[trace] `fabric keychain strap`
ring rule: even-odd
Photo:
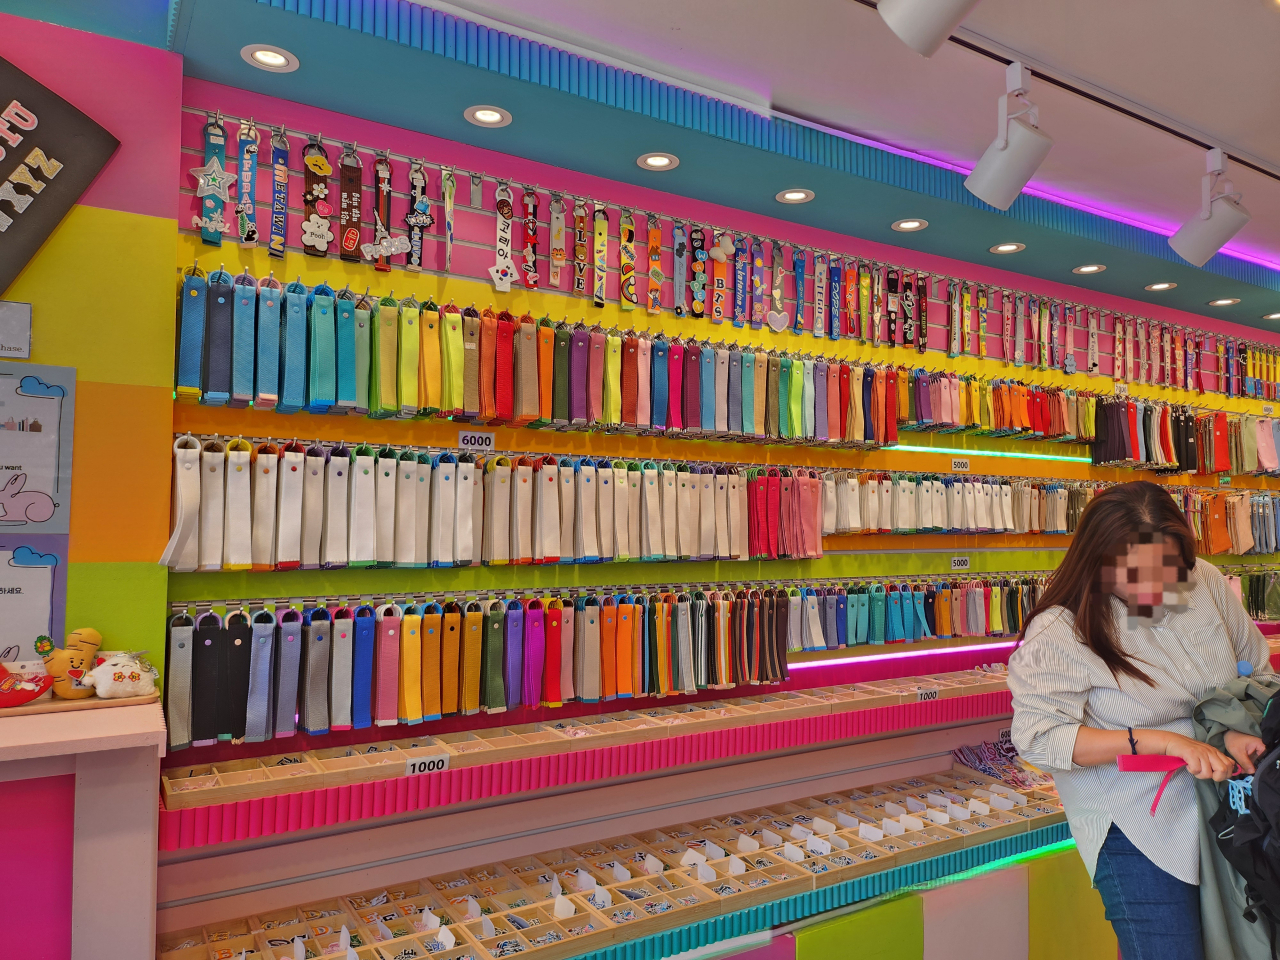
[[[345,145],[339,160],[339,251],[340,259],[349,262],[359,262],[361,258],[359,249],[361,236],[362,206],[362,165],[353,143]]]
[[[486,423],[494,419],[496,408],[495,398],[497,315],[492,307],[487,307],[481,315],[479,324],[478,351],[478,376],[479,380],[477,416],[479,422]]]
[[[273,728],[275,738],[291,737],[296,731],[296,716],[298,711],[300,671],[303,642],[303,626],[301,614],[296,610],[276,607],[276,615],[279,626],[278,652],[275,664],[275,692],[273,700],[275,707]]]
[[[573,213],[574,219],[574,242],[573,259],[574,267],[573,290],[576,295],[585,297],[587,293],[587,272],[590,262],[590,255],[588,242],[589,230],[588,214],[585,201],[577,198],[574,203]]]
[[[376,614],[370,605],[361,605],[355,610],[351,622],[350,710],[351,726],[356,729],[364,729],[372,726],[372,706],[373,676],[376,641]]]
[[[506,606],[502,613],[502,620],[504,641],[502,670],[503,682],[503,695],[506,706],[517,706],[522,703],[524,666],[523,662],[524,646],[525,614],[523,603],[513,600],[504,605],[500,602],[494,605],[500,609]]]
[[[302,647],[302,680],[299,719],[302,729],[310,735],[324,734],[329,731],[328,699],[331,623],[328,612],[323,607],[303,610]]]
[[[336,332],[334,290],[325,284],[321,284],[308,296],[308,350],[307,411],[314,414],[326,414],[336,402]]]
[[[685,428],[684,411],[684,392],[685,346],[677,340],[672,340],[668,345],[667,382],[668,399],[667,410],[667,430],[672,431],[681,431]]]
[[[402,625],[402,609],[394,604],[385,604],[377,609],[373,683],[373,718],[376,726],[394,725],[398,722],[400,633]]]
[[[662,233],[659,219],[655,216],[650,216],[647,233],[648,265],[647,311],[651,315],[658,315],[661,311],[661,290],[664,278],[661,268]]]
[[[701,227],[692,227],[690,234],[690,245],[692,258],[690,262],[691,278],[689,283],[690,291],[690,312],[693,317],[700,318],[707,314],[708,301],[712,301],[711,316],[713,322],[722,322],[724,297],[722,292],[713,288],[709,291],[713,279],[708,275],[708,263],[709,253],[706,247],[706,235]],[[715,314],[717,299],[717,293],[721,314],[718,320]]]
[[[252,445],[241,437],[227,442],[225,471],[226,477],[221,569],[229,571],[252,569]]]
[[[422,608],[415,604],[405,606],[401,626],[401,634],[398,693],[397,702],[397,718],[401,724],[417,724],[423,721],[422,684],[421,679],[423,670],[422,651]],[[339,620],[335,619],[335,635],[341,628]]]
[[[749,238],[741,237],[734,242],[735,260],[734,303],[733,326],[744,327],[750,318],[751,246]]]
[[[356,349],[356,324],[357,300],[348,288],[337,294],[332,301],[335,330],[334,355],[335,372],[334,385],[335,389],[333,407],[335,413],[354,413],[357,406],[357,377],[358,361]]]
[[[729,301],[729,284],[728,280],[730,265],[727,256],[723,259],[711,259],[710,266],[711,275],[710,282],[711,319],[713,323],[720,324],[727,317],[732,317],[732,308]],[[703,250],[704,257],[709,257],[708,252]]]
[[[829,278],[827,257],[823,254],[815,253],[814,258],[814,309],[813,330],[814,336],[823,337],[827,336],[828,328],[827,316],[828,308],[828,288]]]
[[[750,253],[751,257],[751,291],[750,324],[751,329],[758,330],[764,326],[766,309],[765,302],[765,269],[762,242],[758,238],[752,240]]]
[[[624,208],[621,213],[619,225],[619,245],[618,249],[620,278],[620,307],[624,310],[633,310],[638,302],[635,272],[636,261],[635,242],[635,226],[631,211]],[[597,302],[597,306],[603,305]]]
[[[609,224],[607,211],[602,205],[596,205],[593,217],[593,257],[594,263],[593,286],[593,304],[598,308],[604,307],[606,295],[607,256]],[[626,300],[623,296],[623,307],[625,308]]]
[[[174,457],[173,512],[174,522],[173,531],[159,562],[177,572],[192,572],[199,565],[199,530],[201,499],[201,444],[193,437],[186,435],[176,439],[173,447]]]
[[[807,291],[806,278],[808,252],[802,248],[792,245],[792,257],[796,304],[793,331],[797,334],[803,333],[805,322],[805,303]],[[815,327],[814,336],[824,335]]]
[[[333,612],[330,652],[331,657],[329,673],[330,730],[347,730],[352,728],[354,627],[353,613],[349,607],[342,607]],[[258,618],[254,618],[256,654]],[[252,707],[252,690],[251,686],[251,711]]]
[[[561,272],[567,261],[566,228],[566,216],[567,206],[563,197],[557,194],[552,194],[549,212],[550,253],[549,258],[548,282],[550,287],[559,289],[561,285]]]
[[[669,349],[667,341],[659,336],[652,343],[650,359],[650,426],[656,430],[665,430],[667,421],[668,391],[668,353]]]
[[[205,163],[203,167],[191,168],[190,172],[197,180],[197,198],[200,204],[201,215],[192,217],[192,225],[200,230],[203,244],[220,247],[223,232],[233,232],[236,228],[224,221],[224,204],[229,201],[229,189],[238,179],[239,174],[226,170],[226,132],[220,111],[216,116],[210,114],[202,128]]]
[[[590,353],[590,333],[584,326],[564,331],[570,334],[568,357],[568,420],[571,425],[582,426],[588,424],[588,376]]]
[[[495,264],[487,270],[497,292],[509,292],[512,280],[516,278],[516,270],[512,254],[512,236],[514,209],[512,205],[512,195],[509,185],[504,182],[498,185],[495,192]]]
[[[506,615],[505,605],[501,600],[490,603],[484,615],[483,628],[481,699],[481,708],[488,713],[504,712],[507,707],[506,691],[504,681],[504,636]]]
[[[207,308],[203,341],[203,363],[200,381],[203,385],[203,391],[198,403],[210,406],[224,406],[231,398],[231,383],[232,325],[234,294],[232,277],[226,270],[219,270],[211,273],[208,278]]]
[[[537,268],[537,255],[538,239],[537,235],[538,219],[538,195],[536,191],[526,188],[522,195],[521,202],[523,216],[522,221],[523,242],[521,248],[522,255],[521,278],[525,288],[529,290],[538,290],[540,280]]]
[[[409,209],[404,221],[409,230],[409,248],[405,266],[410,272],[419,272],[424,264],[423,249],[423,238],[425,230],[434,224],[435,218],[430,212],[430,203],[427,195],[428,177],[424,161],[420,158],[410,159],[408,178],[410,186]]]
[[[441,712],[443,716],[456,715],[459,711],[460,675],[459,671],[462,645],[462,609],[457,603],[448,603],[443,607],[441,642],[441,679],[440,683],[441,699]]]
[[[419,356],[421,335],[420,330],[421,305],[411,296],[401,301],[398,306],[397,340],[398,348],[398,362],[396,368],[396,390],[395,394],[398,416],[403,419],[417,417],[419,410]]]
[[[195,623],[189,614],[177,614],[169,620],[166,662],[165,716],[169,749],[176,750],[190,746],[192,739],[192,658],[195,641]]]
[[[689,262],[688,225],[674,222],[672,232],[673,262],[673,302],[675,315],[679,318],[686,316],[687,283]]]

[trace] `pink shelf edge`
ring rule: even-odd
[[[440,772],[325,788],[172,811],[160,804],[159,850],[170,851],[209,846],[532,791],[636,775],[644,772],[964,720],[978,720],[1011,712],[1011,693],[1003,691],[764,723],[634,743],[447,770]]]

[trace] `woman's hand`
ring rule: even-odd
[[[1185,761],[1188,771],[1198,779],[1211,779],[1218,782],[1226,781],[1234,774],[1236,763],[1231,759],[1209,745],[1184,736],[1168,733],[1164,751],[1165,755],[1177,757]]]
[[[1224,735],[1225,747],[1230,756],[1235,759],[1244,774],[1255,774],[1255,761],[1266,752],[1266,745],[1260,738],[1234,731],[1229,731]]]

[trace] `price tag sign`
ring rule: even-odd
[[[953,571],[970,569],[970,556],[953,556],[951,559],[951,568]]]
[[[936,687],[917,687],[917,702],[938,700],[940,695],[940,688]]]
[[[491,453],[496,449],[495,442],[495,434],[491,432],[481,432],[469,430],[459,430],[458,446],[463,450],[470,452]]]
[[[1263,414],[1266,416],[1270,416],[1274,414],[1275,410],[1274,405],[1270,404],[1263,404]]]
[[[1119,396],[1123,396],[1128,395],[1128,385],[1126,382],[1118,381],[1114,385],[1114,393]]]
[[[970,472],[970,462],[968,458],[952,458],[951,465],[952,472]]]
[[[449,769],[449,754],[441,754],[432,756],[409,759],[406,764],[406,776],[411,776],[428,773],[438,772]]]

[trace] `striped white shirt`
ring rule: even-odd
[[[1183,770],[1173,777],[1154,818],[1149,810],[1163,773],[1120,773],[1114,763],[1085,767],[1072,764],[1077,729],[1082,725],[1105,730],[1161,729],[1193,737],[1191,714],[1195,704],[1212,690],[1238,676],[1237,661],[1249,661],[1256,677],[1272,674],[1267,643],[1216,566],[1199,559],[1192,574],[1186,610],[1166,613],[1158,621],[1129,623],[1124,606],[1116,599],[1117,635],[1122,648],[1156,683],[1152,687],[1123,675],[1118,682],[1103,662],[1078,639],[1071,612],[1057,607],[1038,615],[1027,628],[1026,641],[1010,656],[1009,677],[1014,709],[1012,740],[1026,761],[1052,772],[1077,846],[1092,877],[1100,849],[1113,822],[1157,866],[1186,883],[1199,884],[1198,812],[1192,777]]]

